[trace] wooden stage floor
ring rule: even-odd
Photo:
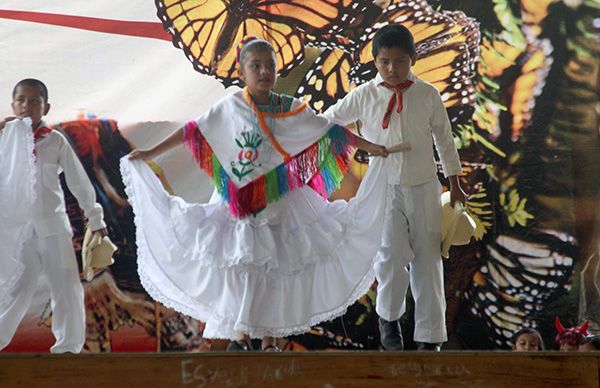
[[[0,388],[19,387],[124,387],[128,388],[147,387],[222,387],[252,386],[269,387],[367,387],[371,386],[448,387],[599,387],[599,375],[600,353],[572,353],[446,352],[438,353],[396,352],[366,352],[244,353],[171,353],[165,354],[127,353],[65,355],[35,354],[0,354]]]

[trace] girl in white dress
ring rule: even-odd
[[[250,338],[262,338],[262,350],[276,350],[273,338],[305,333],[313,325],[342,315],[350,305],[366,292],[374,280],[373,261],[380,244],[385,206],[385,176],[381,172],[384,158],[375,158],[356,197],[350,201],[327,201],[327,196],[337,188],[347,168],[352,145],[378,156],[388,155],[385,147],[373,144],[318,116],[299,100],[272,92],[276,77],[276,54],[269,42],[253,38],[245,38],[238,48],[239,75],[246,88],[224,98],[198,119],[191,121],[151,149],[134,151],[121,162],[122,174],[137,226],[138,270],[143,285],[152,297],[167,306],[206,323],[204,337],[231,339],[230,350],[251,350]],[[185,143],[202,169],[211,177],[216,190],[209,204],[188,203],[164,190],[159,180],[144,162],[181,143]]]

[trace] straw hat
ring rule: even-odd
[[[441,195],[442,215],[441,253],[443,257],[449,258],[449,250],[451,245],[464,245],[468,244],[475,230],[476,225],[474,220],[468,215],[463,204],[457,201],[453,208],[451,204],[450,192],[445,192]]]
[[[117,248],[107,236],[103,236],[98,232],[92,232],[90,228],[86,228],[82,250],[82,266],[84,275],[87,281],[91,281],[93,279],[94,269],[105,267],[114,263],[113,255]]]

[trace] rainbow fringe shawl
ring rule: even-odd
[[[349,162],[350,150],[353,145],[353,138],[347,129],[337,125],[332,126],[325,135],[298,154],[267,173],[257,178],[240,189],[232,181],[194,121],[185,124],[184,135],[184,143],[200,166],[210,177],[219,194],[224,198],[229,205],[230,213],[239,218],[243,218],[249,215],[256,214],[263,209],[270,203],[276,202],[289,192],[307,184],[325,199],[339,187],[342,179],[347,170]]]

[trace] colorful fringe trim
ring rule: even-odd
[[[349,164],[350,149],[353,145],[353,137],[347,129],[337,125],[332,126],[324,136],[295,156],[241,188],[237,187],[232,181],[194,121],[185,124],[184,133],[184,142],[200,166],[210,177],[219,194],[224,198],[229,205],[230,213],[239,218],[243,218],[249,215],[256,214],[263,209],[270,203],[276,202],[289,192],[305,185],[309,186],[325,198],[338,189]]]

